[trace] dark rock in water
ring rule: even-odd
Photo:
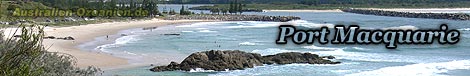
[[[60,38],[56,38],[56,39],[69,40],[76,40],[72,37],[68,36],[69,37]]]
[[[46,36],[48,37],[44,37],[44,39],[55,39],[57,37],[51,36]]]
[[[165,35],[173,35],[178,36],[182,34],[162,34]]]
[[[64,40],[76,40],[74,38],[69,36],[70,37],[65,37]]]
[[[324,56],[322,58],[332,59],[336,59],[335,58],[334,56]]]
[[[280,64],[284,64],[301,63],[318,64],[337,64],[340,62],[333,62],[329,60],[322,59],[322,58],[315,54],[307,53],[289,52],[285,53],[281,53],[274,55],[263,56],[263,59],[262,59],[265,64],[271,64],[275,63]]]
[[[150,30],[158,28],[159,27],[145,27],[147,28],[142,28],[142,30]]]
[[[261,54],[247,53],[240,51],[208,51],[206,52],[202,52],[194,53],[182,61],[180,65],[181,69],[181,70],[185,70],[188,71],[195,68],[200,68],[214,70],[218,71],[222,71],[226,69],[235,70],[235,69],[252,68],[258,65],[262,65],[262,63],[258,61],[261,57]]]
[[[205,70],[225,71],[226,69],[231,70],[242,70],[246,68],[252,68],[255,66],[261,66],[264,64],[287,64],[298,63],[321,64],[338,64],[341,62],[335,62],[328,60],[326,60],[319,56],[315,54],[305,53],[290,52],[277,54],[275,55],[261,56],[260,54],[252,53],[248,53],[241,51],[236,50],[234,51],[218,51],[213,50],[209,51],[193,53],[185,59],[179,64],[175,62],[171,62],[169,65],[165,66],[158,66],[151,69],[150,70],[155,72],[168,71],[174,71],[178,70],[189,71],[192,69],[201,68]]]

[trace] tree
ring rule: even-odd
[[[176,14],[175,10],[172,9],[169,13],[171,15],[175,15]]]
[[[180,10],[180,15],[185,15],[185,8],[183,4]]]
[[[232,3],[231,1],[230,5],[229,10],[228,10],[230,14],[236,13],[236,9],[237,9],[233,1]]]
[[[242,3],[239,3],[238,6],[237,10],[241,15],[243,12],[243,7]]]
[[[185,9],[184,5],[183,4],[180,10],[180,15],[191,15],[192,13],[192,12]]]
[[[218,13],[219,15],[219,11],[220,12],[218,8],[213,8],[209,11],[213,14]]]
[[[228,10],[226,9],[222,9],[221,11],[223,14],[224,15],[228,13]]]
[[[134,0],[131,0],[130,5],[130,9],[134,9],[136,6],[136,2],[135,4]]]
[[[143,7],[142,5],[143,9],[144,9],[150,12],[149,13],[148,15],[151,16],[158,14],[159,14],[157,3],[153,1],[149,0],[143,0],[143,4],[142,2]]]
[[[113,9],[117,8],[116,4],[117,6],[117,2],[114,0],[107,0],[110,2],[107,2],[108,8]]]
[[[159,13],[157,2],[153,1],[151,3],[151,10],[150,11],[152,12],[149,12],[153,15],[160,14],[160,11]]]

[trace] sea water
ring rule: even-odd
[[[120,34],[125,34],[128,36],[123,36],[115,40],[114,42],[93,47],[94,51],[104,52],[118,57],[127,58],[131,64],[144,64],[144,66],[106,71],[104,75],[141,75],[145,76],[149,75],[153,76],[158,75],[202,75],[229,76],[236,75],[282,76],[289,75],[314,76],[393,76],[401,75],[410,76],[421,75],[419,76],[439,75],[463,76],[470,75],[470,21],[449,20],[441,19],[428,19],[412,18],[390,17],[366,15],[338,12],[265,12],[261,13],[244,13],[251,14],[293,16],[298,16],[303,19],[289,22],[300,28],[318,28],[324,26],[332,27],[336,24],[342,24],[346,25],[355,24],[361,26],[361,29],[385,29],[389,28],[408,29],[438,29],[439,25],[444,23],[448,24],[450,29],[457,29],[462,33],[459,44],[452,45],[431,44],[421,45],[398,45],[398,49],[386,49],[383,44],[375,45],[376,44],[365,45],[353,44],[355,45],[308,44],[302,44],[298,45],[291,42],[285,45],[277,45],[275,41],[277,37],[279,22],[241,21],[211,22],[207,22],[162,26],[152,30],[133,29],[121,31]],[[165,64],[155,64],[158,62],[168,63],[172,61],[178,62],[182,60],[191,53],[209,50],[240,50],[253,53],[259,53],[262,55],[270,55],[285,52],[307,52],[327,56],[331,55],[337,57],[333,60],[342,62],[343,63],[334,65],[326,64],[297,64],[257,66],[243,70],[235,70],[219,72],[197,69],[192,70],[189,72],[176,71],[162,72],[152,72],[148,70],[151,68],[150,64],[161,65]],[[165,34],[181,34],[179,35],[163,35]]]

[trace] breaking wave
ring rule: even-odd
[[[346,76],[433,76],[440,75],[440,73],[444,73],[450,71],[448,70],[466,69],[470,69],[470,61],[468,60],[461,60],[457,61],[444,62],[434,63],[423,63],[407,65],[403,66],[399,66],[387,67],[375,70],[362,72],[348,75]]]

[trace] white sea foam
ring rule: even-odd
[[[329,28],[333,28],[334,26],[334,24],[330,24],[326,23],[322,24],[314,23],[309,22],[305,20],[295,20],[293,21],[289,21],[292,23],[296,26],[301,26],[311,28],[316,28],[325,27],[325,26]]]
[[[298,52],[300,51],[292,50],[286,50],[275,48],[267,48],[269,49],[259,50],[253,50],[252,53],[257,53],[263,55],[274,55],[279,53],[290,52]]]
[[[437,76],[441,74],[439,73],[444,73],[449,71],[450,70],[466,69],[470,69],[470,61],[468,60],[460,60],[458,61],[443,62],[435,63],[424,63],[414,64],[402,66],[387,67],[376,70],[370,71],[368,71],[352,74],[346,76]]]
[[[336,57],[336,59],[346,59],[350,60],[365,61],[383,62],[405,62],[418,63],[423,61],[425,60],[417,59],[414,58],[420,58],[418,57],[412,56],[408,56],[392,54],[374,53],[353,52],[344,51],[343,49],[337,49],[339,50],[329,51],[319,51],[309,52],[312,53],[317,54],[325,56],[327,55],[331,55]]]
[[[405,62],[416,63],[423,62],[430,59],[423,59],[419,57],[415,56],[409,56],[393,54],[375,53],[356,52],[349,51],[345,51],[343,50],[347,48],[338,48],[324,47],[320,47],[312,45],[313,46],[305,46],[304,48],[308,49],[312,49],[313,50],[309,52],[315,54],[317,54],[322,56],[326,56],[331,55],[336,57],[336,59],[345,59],[352,60],[365,61],[384,62]],[[367,49],[356,47],[355,49],[353,46],[353,49],[363,50],[367,50]],[[435,58],[435,60],[438,60],[440,58]],[[329,50],[330,51],[325,51],[325,50]],[[319,50],[321,51],[316,51]]]
[[[248,21],[244,21],[242,22],[237,22],[237,26],[228,26],[225,28],[257,28],[270,27],[274,27],[279,26],[279,23],[277,22],[262,22]]]
[[[201,68],[194,68],[196,69],[192,69],[188,72],[219,72],[221,71],[209,70],[205,70]],[[230,71],[228,70],[230,69],[225,69],[226,72]]]
[[[189,27],[201,27],[210,25],[214,25],[222,23],[225,23],[223,22],[198,22],[200,23],[196,23],[185,25],[179,25],[174,27],[184,27],[182,28]]]
[[[464,31],[470,31],[470,28],[462,28],[460,29],[457,30]]]
[[[261,45],[263,44],[249,42],[241,42],[243,43],[239,43],[239,45],[246,46],[252,46],[257,45]]]
[[[313,45],[309,46],[304,46],[303,48],[309,49],[322,50],[338,50],[342,48],[334,48],[324,47],[320,47]]]
[[[130,55],[138,55],[136,54],[131,52],[125,51],[123,52]]]
[[[126,44],[133,41],[137,41],[139,39],[135,38],[139,35],[130,35],[128,36],[124,36],[120,38],[118,38],[116,39],[114,44]]]
[[[99,46],[98,46],[94,49],[97,50],[104,52],[109,53],[111,52],[104,50],[105,49],[114,47],[118,47],[119,45],[123,45],[128,43],[131,42],[139,40],[140,39],[135,38],[139,35],[127,35],[129,36],[124,36],[116,39],[114,42],[115,43],[109,44],[107,44]]]
[[[199,32],[209,33],[216,32],[218,31],[206,30],[200,30]]]
[[[282,24],[283,24],[285,23],[275,22],[266,22],[250,21],[245,21],[241,22],[236,22],[237,26],[229,26],[225,28],[255,28],[272,27],[276,27]],[[317,28],[326,26],[327,27],[332,28],[335,26],[332,24],[321,24],[313,23],[303,20],[293,20],[295,21],[290,21],[286,24],[290,24],[296,26],[301,26],[311,28]]]
[[[280,53],[289,52],[301,52],[303,53],[308,52],[313,54],[317,54],[321,56],[329,56],[331,55],[336,57],[336,59],[344,59],[361,61],[365,61],[384,62],[405,62],[416,63],[423,62],[430,59],[424,59],[419,57],[413,56],[408,56],[392,54],[375,53],[371,53],[357,52],[344,51],[344,48],[334,48],[328,47],[306,46],[308,47],[303,47],[309,49],[314,49],[311,51],[306,51],[292,50],[288,50],[276,48],[270,48],[261,50],[257,49],[258,50],[253,50],[252,53],[258,53],[262,55],[272,55]],[[433,58],[434,60],[438,60],[440,58]],[[330,51],[325,51],[325,49],[329,50]],[[321,49],[320,50],[320,51],[317,50]]]
[[[183,31],[181,32],[188,33],[193,32],[195,31]]]
[[[332,72],[342,73],[351,72],[353,70],[332,70]]]
[[[370,50],[372,49],[368,49],[359,47],[352,47],[353,49],[362,50]]]
[[[410,25],[404,25],[406,26],[402,26],[392,27],[382,28],[382,30],[417,30],[418,28],[414,26]]]
[[[209,28],[195,28],[201,30],[207,29]]]
[[[223,72],[209,75],[210,76],[253,76],[260,75],[264,76],[279,75],[291,75],[294,73],[295,75],[293,76],[300,75],[305,75],[309,73],[313,73],[321,71],[328,71],[328,69],[326,69],[322,70],[317,67],[324,67],[324,66],[315,64],[302,64],[294,63],[294,64],[276,65],[278,64],[260,66],[256,66],[253,68],[247,68],[243,70],[232,70],[227,72]],[[299,72],[304,72],[302,73],[297,73]],[[328,66],[326,66],[326,67],[330,67]]]

